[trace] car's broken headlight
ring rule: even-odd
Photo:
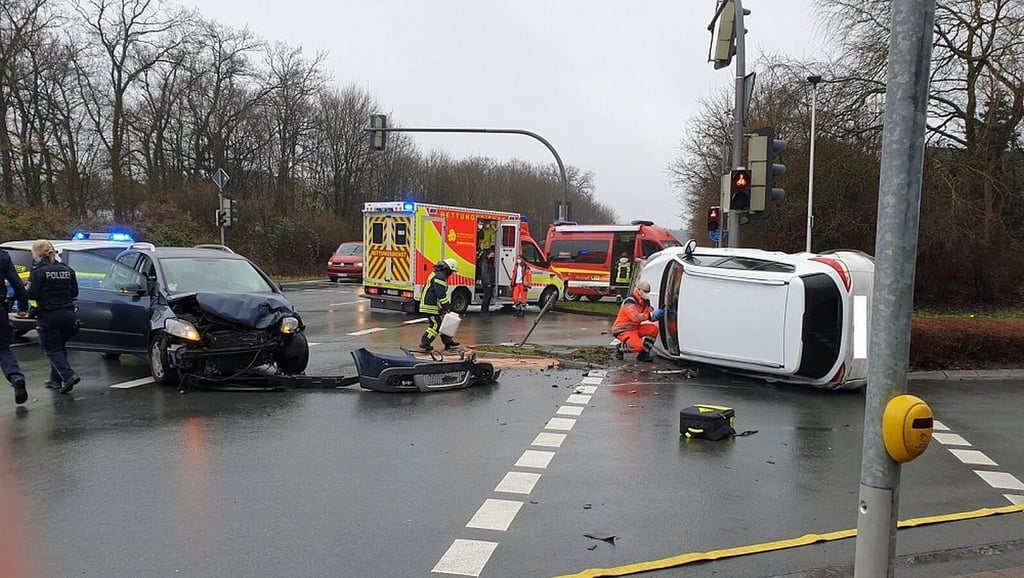
[[[175,336],[188,341],[200,341],[200,335],[197,329],[191,323],[178,319],[173,318],[165,320],[165,332],[170,335]]]
[[[280,329],[281,333],[288,334],[292,334],[298,332],[300,324],[298,319],[294,317],[284,317],[281,321]]]

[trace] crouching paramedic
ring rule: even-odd
[[[651,287],[648,281],[639,281],[631,294],[624,299],[612,328],[612,334],[619,342],[616,351],[616,357],[621,360],[626,352],[637,353],[637,361],[652,361],[650,352],[659,333],[658,324],[651,321],[663,318],[664,309],[653,309],[650,303],[649,298]]]
[[[429,319],[429,324],[421,339],[420,348],[425,351],[432,351],[431,343],[439,334],[442,315],[448,311],[449,302],[447,280],[451,273],[457,271],[457,262],[451,258],[447,258],[436,264],[433,271],[427,279],[421,295],[419,308],[421,313],[426,314]],[[456,347],[460,344],[453,340],[449,335],[440,335],[446,350]]]

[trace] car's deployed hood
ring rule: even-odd
[[[194,294],[194,298],[203,312],[237,324],[257,329],[265,329],[279,322],[282,318],[296,315],[294,308],[283,296],[273,293],[221,293],[199,292]],[[173,301],[178,301],[188,295],[177,296]]]

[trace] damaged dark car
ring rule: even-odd
[[[159,248],[142,244],[122,252],[114,261],[97,257],[78,264],[77,272],[103,275],[98,287],[80,288],[78,307],[79,332],[68,344],[69,348],[100,352],[109,360],[125,353],[147,357],[154,382],[177,385],[184,377],[224,380],[254,372],[270,370],[285,374],[301,374],[307,367],[309,352],[301,317],[272,280],[247,258],[233,253],[207,248]]]

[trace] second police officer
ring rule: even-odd
[[[27,291],[29,298],[36,300],[37,332],[42,350],[51,363],[50,387],[59,387],[60,393],[69,393],[81,379],[70,366],[67,356],[66,344],[74,334],[76,327],[75,302],[79,293],[76,275],[72,268],[57,260],[55,248],[48,240],[40,239],[33,244],[32,252],[37,264],[31,272]]]

